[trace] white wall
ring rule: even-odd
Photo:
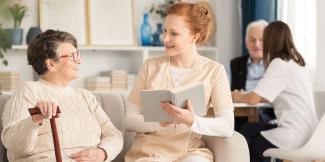
[[[238,44],[233,41],[240,40],[235,37],[239,35],[235,24],[238,23],[236,17],[236,12],[237,0],[226,1],[223,5],[220,0],[204,0],[206,1],[210,1],[212,8],[214,8],[218,21],[217,28],[217,34],[216,39],[219,40],[221,47],[218,53],[220,53],[219,57],[220,61],[226,65],[228,65],[228,60],[229,60],[240,53],[235,50],[240,48]],[[80,77],[93,76],[98,75],[99,71],[113,67],[118,68],[128,68],[129,64],[132,66],[133,62],[128,59],[131,55],[119,55],[119,53],[112,53],[85,51],[82,54],[82,59],[85,60],[80,67],[83,71]],[[33,71],[31,67],[27,65],[26,54],[26,50],[10,50],[6,56],[9,62],[9,66],[6,67],[0,64],[0,70],[11,70],[18,71],[22,74],[21,78],[24,80],[33,80]],[[23,44],[25,44],[26,34],[29,27],[38,25],[38,14],[37,10],[38,6],[37,0],[21,0],[21,2],[27,6],[28,10],[26,16],[23,20],[21,25],[24,29],[24,33]],[[134,12],[135,28],[137,29],[142,22],[143,12],[148,11],[153,1],[149,0],[134,0]],[[4,22],[4,16],[0,15],[0,22],[3,22],[3,27],[8,28],[12,27],[12,20],[7,18]],[[150,15],[150,20],[153,26],[159,19],[159,16]],[[83,78],[74,82],[75,85],[83,85]],[[97,67],[90,64],[94,62],[97,62]],[[165,0],[156,0],[155,3],[159,3]],[[186,0],[189,1],[199,1],[197,0]],[[156,27],[152,27],[154,32]],[[125,64],[119,64],[119,62],[123,62]],[[96,57],[92,56],[96,53]]]
[[[315,76],[315,82],[314,89],[317,91],[325,91],[325,71],[324,73],[325,65],[325,48],[324,44],[325,40],[325,30],[324,32],[325,26],[325,21],[324,17],[325,13],[325,1],[323,0],[317,0],[317,25],[317,30],[316,34],[317,38],[317,51],[316,49],[317,55],[317,62]]]
[[[216,40],[218,45],[219,51],[219,61],[222,63],[227,64],[232,58],[240,55],[240,27],[238,11],[239,4],[240,0],[226,0],[228,1],[220,0],[203,0],[206,1],[210,1],[211,4],[215,11],[217,22],[217,27]],[[39,24],[38,19],[38,0],[22,0],[20,1],[28,7],[26,16],[23,20],[21,25],[24,30],[23,44],[26,44],[26,34],[30,26],[36,26]],[[134,0],[134,14],[135,26],[139,27],[142,22],[143,15],[142,13],[149,10],[151,5],[154,2],[150,0]],[[0,16],[0,22],[2,22],[3,27],[8,28],[12,27],[12,20],[7,18],[7,20]],[[159,18],[158,16],[151,15],[150,20],[154,31],[156,30],[156,26],[154,26]],[[165,0],[156,0],[155,3],[159,3]],[[198,1],[196,0],[185,0],[188,1]],[[140,32],[137,29],[136,32]]]
[[[217,21],[217,27],[216,40],[218,45],[219,51],[218,50],[219,57],[219,61],[224,64],[227,65],[231,59],[237,56],[241,56],[240,49],[240,20],[238,12],[239,12],[238,8],[239,6],[240,0],[204,0],[210,2],[215,10],[216,17]],[[37,0],[22,0],[20,1],[28,7],[26,15],[22,22],[22,26],[24,29],[24,33],[23,44],[26,44],[26,34],[30,26],[36,26],[39,24],[38,19],[38,14],[37,10],[38,6]],[[134,14],[135,26],[139,27],[141,25],[143,16],[142,13],[150,9],[151,3],[152,5],[152,0],[135,0],[134,7]],[[0,17],[0,21],[3,22],[3,27],[7,28],[12,27],[12,22],[9,18],[5,22],[3,17]],[[151,16],[152,25],[154,32],[156,30],[155,23],[159,17]],[[156,0],[155,3],[158,3],[165,0]],[[195,0],[186,0],[189,1],[197,1]],[[135,32],[139,32],[138,30]]]
[[[240,41],[241,43],[240,21],[239,10],[240,0],[216,0],[216,10],[217,28],[217,32],[216,39],[217,39],[219,62],[223,63],[227,67],[231,59],[237,56],[241,56]]]
[[[240,36],[241,35],[240,28],[239,6],[240,0],[210,0],[214,6],[216,10],[217,28],[216,38],[218,49],[218,61],[222,63],[226,66],[228,66],[230,60],[235,57],[241,55],[240,42],[241,41]],[[325,15],[325,0],[317,0],[317,63],[315,72],[314,83],[314,89],[317,91],[325,91],[325,73],[323,69],[325,69],[325,47],[323,42],[325,42],[325,31],[322,29],[325,29],[325,19],[320,15]],[[26,34],[29,27],[38,25],[37,0],[22,0],[22,2],[28,6],[28,11],[26,16],[22,23],[22,27],[24,28],[26,36]],[[23,64],[21,61],[16,61],[18,56],[10,54],[7,57],[9,61],[10,66],[6,68],[0,65],[0,69],[5,70],[10,68],[13,64],[22,63],[25,67],[26,65],[25,61]],[[151,3],[147,0],[140,0],[142,1],[135,6],[135,13],[142,13],[143,11],[138,10]],[[140,24],[142,19],[142,14],[135,15],[135,20]],[[3,27],[11,27],[12,25],[10,20],[8,20],[3,23]],[[31,73],[31,69],[29,69],[25,72]],[[0,17],[0,21],[3,22],[3,18]],[[24,45],[25,43],[25,36],[24,38]]]

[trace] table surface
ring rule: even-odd
[[[253,107],[271,107],[273,106],[269,103],[260,103],[253,105],[252,105],[245,103],[234,103],[234,107],[238,108]]]

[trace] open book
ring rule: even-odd
[[[181,108],[187,108],[187,99],[189,99],[192,105],[194,113],[199,116],[203,116],[206,114],[205,103],[204,88],[203,84],[195,84],[193,85],[182,86],[171,90],[141,90],[140,92],[143,111],[144,116],[144,120],[147,122],[173,121],[173,119],[161,108],[160,103],[165,101],[169,102],[174,105]]]

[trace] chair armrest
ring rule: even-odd
[[[250,160],[249,155],[249,151],[247,143],[245,139],[240,133],[236,132],[234,132],[234,134],[230,137],[223,137],[207,136],[203,136],[202,138],[209,149],[213,152],[214,156],[214,162],[249,162]]]

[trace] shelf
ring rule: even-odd
[[[0,94],[3,95],[12,95],[14,92],[14,90],[10,91],[0,91]]]
[[[156,52],[164,51],[164,47],[145,46],[79,46],[79,49],[85,51],[141,51],[158,51]],[[208,51],[212,52],[217,50],[217,47],[199,47],[198,50],[201,51]],[[27,45],[13,45],[12,48],[12,50],[27,50]]]
[[[87,90],[90,91],[91,93],[98,94],[118,94],[126,96],[128,96],[131,90],[129,89],[125,90],[120,90],[104,91],[93,91]],[[14,90],[10,91],[2,91],[1,90],[0,95],[12,95],[14,92]]]
[[[128,96],[131,90],[132,89],[128,89],[124,90],[118,90],[104,91],[89,91],[95,94],[118,94],[126,96]]]
[[[88,77],[93,77],[99,75],[101,71],[113,70],[115,69],[124,70],[130,73],[137,74],[143,64],[147,59],[162,56],[164,55],[165,47],[143,46],[80,46],[79,48],[82,53],[82,59],[84,60],[80,68],[80,78],[72,83],[71,86],[76,88],[81,87],[85,87],[84,83],[84,79]],[[33,69],[26,64],[26,53],[28,46],[26,45],[16,45],[11,48],[13,49],[7,51],[16,55],[8,55],[9,62],[18,62],[15,64],[10,64],[9,70],[18,70],[22,75],[21,80],[33,80]],[[218,47],[199,47],[198,49],[199,53],[213,60],[217,60],[218,54]],[[120,91],[97,91],[93,93],[111,93],[115,94],[128,95],[129,91],[125,90]]]

